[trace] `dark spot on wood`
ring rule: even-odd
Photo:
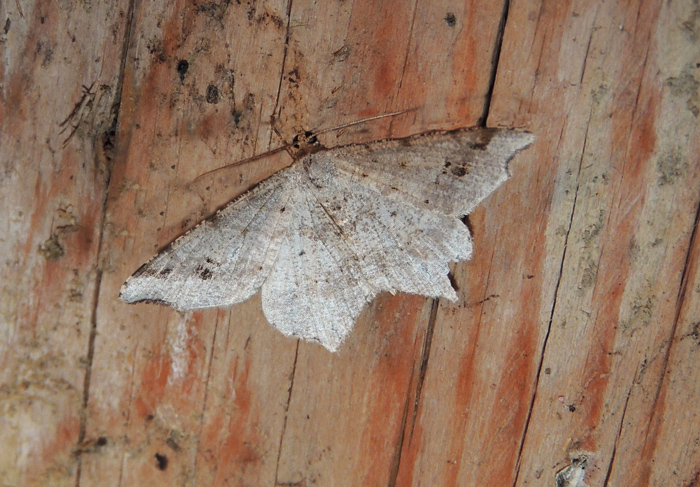
[[[177,167],[175,165],[171,165],[171,169],[175,169]]]
[[[452,288],[457,292],[459,292],[459,288],[460,289],[456,281],[452,272],[449,272],[448,274],[448,278],[450,281]]]
[[[362,173],[362,176],[363,178],[368,177],[368,174],[364,173]]]
[[[163,268],[159,273],[159,275],[164,276],[165,276],[169,275],[172,271],[172,269],[170,268]]]
[[[7,35],[10,29],[11,23],[11,19],[10,21],[9,16],[6,20],[4,27],[4,33]],[[73,38],[73,42],[75,42],[75,38]]]
[[[65,254],[65,250],[59,241],[58,234],[53,234],[52,236],[39,246],[39,253],[48,261],[55,261],[61,258]]]
[[[398,141],[401,146],[408,147],[412,146],[412,143],[410,138],[401,138],[403,139],[399,139]]]
[[[166,455],[162,455],[156,452],[155,457],[157,464],[157,468],[162,471],[166,470],[166,469],[168,465],[169,461]]]
[[[572,404],[567,407],[569,411],[573,413],[574,412],[576,411],[576,407]]]
[[[105,446],[107,443],[107,438],[105,437],[99,437],[96,442],[96,446],[101,447],[101,446]]]
[[[395,217],[397,215],[396,211],[392,211],[390,214],[391,217]]]
[[[449,168],[452,164],[451,162],[446,160],[444,164],[444,168]]]
[[[280,213],[282,213],[286,211],[286,207],[282,207],[280,210]]]
[[[448,26],[453,28],[456,24],[456,18],[454,14],[450,12],[448,12],[445,17],[444,19]]]
[[[465,215],[465,216],[461,218],[462,223],[467,227],[472,235],[474,234],[474,230],[468,215]]]
[[[210,264],[214,264],[214,262],[211,258],[207,257],[206,256],[205,261]]]
[[[206,95],[206,101],[211,104],[217,104],[219,101],[219,92],[217,87],[213,85],[209,85],[207,88]]]
[[[179,444],[171,437],[170,437],[166,440],[166,444],[175,451],[180,451],[181,448]]]
[[[234,124],[234,125],[238,126],[240,124],[242,117],[242,112],[238,110],[233,110],[232,113],[232,117]]]
[[[546,375],[550,375],[551,373],[551,368],[547,367],[544,371]]]
[[[153,420],[154,419],[154,415],[152,414],[148,414],[145,418],[145,420],[149,422]]]
[[[427,198],[424,202],[425,204],[429,204],[429,200]]]
[[[189,68],[189,64],[188,61],[184,60],[180,60],[177,65],[177,68],[176,68],[180,78],[180,80],[184,82],[185,76]]]
[[[290,83],[297,83],[300,79],[300,77],[299,72],[297,67],[295,67],[292,71],[288,72],[288,79]]]
[[[195,7],[195,13],[202,13],[213,19],[220,21],[224,18],[227,9],[231,1],[226,1],[218,3],[213,1],[200,4]]]
[[[700,344],[700,322],[698,322],[693,325],[692,331],[693,330],[690,335],[695,341],[699,346]]]
[[[398,164],[400,164],[400,167],[404,168],[408,166],[407,165],[406,162],[402,161]]]
[[[451,169],[452,174],[453,174],[458,177],[460,177],[464,176],[467,172],[465,168],[461,166],[456,166]]]
[[[301,256],[305,255],[305,251],[303,250],[301,251],[300,251],[298,255]]]
[[[45,17],[41,16],[43,17],[40,17],[40,23],[43,24],[45,23]]]

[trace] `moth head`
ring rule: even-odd
[[[317,137],[313,132],[305,131],[305,132],[295,135],[291,144],[290,149],[296,159],[308,154],[323,149]]]

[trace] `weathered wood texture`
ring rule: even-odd
[[[106,0],[78,3],[15,1],[0,3],[0,139],[3,277],[0,300],[0,486],[48,485],[555,486],[557,472],[585,454],[588,485],[693,486],[700,482],[700,243],[696,233],[700,202],[699,129],[700,5],[681,1],[465,1],[221,2]],[[258,297],[232,309],[180,314],[166,307],[121,304],[116,298],[122,281],[151,255],[232,198],[290,162],[285,153],[197,176],[280,146],[301,130],[331,127],[370,116],[408,109],[406,113],[323,134],[324,145],[331,146],[479,124],[526,128],[538,136],[536,143],[512,162],[512,178],[469,217],[475,238],[475,259],[453,266],[461,301],[455,304],[405,295],[382,295],[367,309],[338,355],[281,336],[265,322]]]

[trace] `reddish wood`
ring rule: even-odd
[[[507,12],[499,2],[292,2],[178,2],[0,5],[0,46],[7,61],[0,66],[0,185],[5,226],[2,297],[0,396],[0,485],[554,485],[556,473],[577,457],[587,455],[587,485],[695,485],[699,479],[697,359],[700,296],[697,225],[700,191],[695,13],[688,2],[510,2]],[[512,162],[512,178],[468,218],[476,240],[474,260],[453,267],[460,300],[454,304],[405,295],[381,295],[363,312],[351,337],[336,356],[317,346],[285,338],[266,323],[257,297],[232,309],[181,314],[156,305],[126,305],[115,298],[124,279],[153,254],[223,204],[292,161],[285,153],[244,162],[284,143],[301,130],[329,128],[361,118],[402,110],[406,113],[323,134],[327,147],[476,124],[488,113],[488,126],[526,127],[538,136],[536,143]],[[67,145],[59,124],[77,107],[70,123],[81,122]],[[493,60],[498,60],[492,97],[490,86]],[[499,25],[505,19],[503,43],[499,54]],[[245,163],[208,172],[238,160]],[[116,134],[108,134],[117,114]]]
[[[111,108],[118,96],[121,45],[125,24],[125,3],[106,1],[93,6],[62,4],[55,2],[4,2],[0,7],[0,122],[0,207],[2,212],[0,310],[0,485],[76,485],[77,448],[81,440],[81,423],[86,367],[90,362],[89,343],[94,314],[105,188],[110,162],[110,130],[114,117]]]

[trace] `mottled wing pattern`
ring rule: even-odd
[[[355,320],[367,303],[373,299],[378,290],[368,279],[361,259],[319,202],[314,190],[301,165],[297,164],[301,176],[288,232],[279,254],[278,261],[263,287],[262,294],[263,311],[268,320],[283,333],[318,342],[334,352],[353,328]]]
[[[268,320],[283,333],[318,342],[335,352],[350,332],[363,308],[381,291],[404,292],[455,300],[457,296],[448,279],[448,263],[469,258],[473,248],[467,227],[459,220],[508,178],[507,164],[514,154],[531,143],[531,134],[503,130],[485,129],[456,131],[333,149],[309,155],[265,181],[177,241],[134,274],[123,286],[121,298],[128,302],[161,301],[181,310],[231,305],[248,299],[262,286],[263,310]]]
[[[392,199],[420,208],[460,217],[470,213],[479,203],[508,178],[507,164],[516,152],[528,146],[535,138],[529,133],[498,129],[478,129],[429,134],[400,139],[337,148],[310,156],[319,174],[331,167]]]
[[[181,310],[228,306],[245,301],[257,292],[270,272],[286,235],[291,216],[286,206],[296,193],[295,181],[288,176],[291,168],[280,171],[240,197],[173,243],[141,268],[125,282],[120,293],[120,299],[132,303],[146,301],[160,302]]]

